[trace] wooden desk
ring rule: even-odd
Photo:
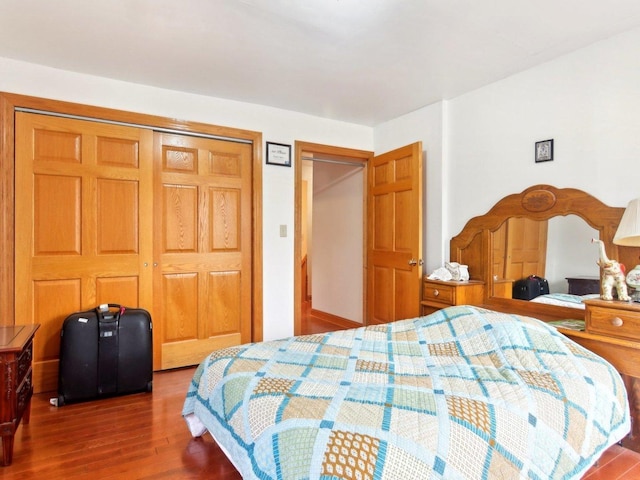
[[[10,465],[12,461],[14,436],[19,424],[22,418],[24,424],[28,424],[30,416],[31,397],[33,393],[32,372],[33,338],[39,325],[20,325],[5,327],[0,327],[0,383],[2,395],[0,402],[0,435],[2,436],[3,466]]]

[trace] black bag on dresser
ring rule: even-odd
[[[146,310],[138,308],[129,308],[114,304],[104,304],[92,310],[74,313],[68,316],[63,323],[60,340],[60,355],[57,399],[52,399],[52,403],[62,406],[67,403],[137,392],[150,392],[152,388],[152,324],[150,315]]]
[[[549,288],[548,281],[541,277],[534,275],[530,275],[530,276],[516,281],[513,283],[512,296],[515,299],[530,300],[541,295],[549,294]]]

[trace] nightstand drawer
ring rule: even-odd
[[[439,283],[434,283],[425,281],[423,285],[423,301],[431,301],[449,305],[453,305],[455,298],[455,287],[450,285],[446,285]]]
[[[634,340],[640,340],[640,313],[632,312],[626,310],[613,308],[596,308],[589,308],[586,327],[588,331],[613,336]]]

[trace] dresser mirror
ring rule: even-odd
[[[493,288],[492,296],[511,298],[510,284],[516,280],[531,275],[537,275],[548,280],[551,293],[568,293],[568,278],[596,278],[599,274],[599,268],[596,263],[599,253],[598,247],[590,239],[599,237],[599,232],[590,226],[579,216],[572,214],[565,216],[557,216],[544,220],[533,220],[526,217],[510,217],[495,231],[491,232],[492,252],[492,283],[503,288]]]
[[[640,248],[622,247],[613,244],[612,240],[624,211],[624,207],[610,207],[584,191],[568,188],[561,189],[548,185],[535,185],[519,193],[506,196],[495,204],[486,214],[470,219],[460,233],[452,238],[450,245],[450,260],[468,265],[471,279],[483,281],[485,286],[483,306],[496,310],[530,315],[547,320],[574,318],[584,318],[584,310],[513,299],[510,294],[513,278],[507,278],[500,266],[501,247],[506,249],[505,226],[512,222],[539,222],[539,227],[545,234],[523,234],[524,239],[534,236],[544,237],[547,241],[537,240],[532,243],[545,244],[544,275],[559,293],[567,290],[559,285],[570,275],[599,276],[599,269],[594,265],[598,258],[598,248],[590,242],[590,238],[598,238],[604,242],[608,256],[628,265],[636,265],[640,256]],[[502,241],[505,247],[500,246]]]

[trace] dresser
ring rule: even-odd
[[[558,328],[561,332],[586,348],[608,360],[620,373],[625,383],[629,399],[632,428],[630,434],[622,442],[623,446],[640,452],[640,303],[635,303],[595,299],[584,301],[586,307],[585,314],[585,332]]]
[[[481,281],[471,280],[465,282],[455,281],[449,281],[431,280],[424,276],[422,293],[421,310],[421,315],[427,315],[443,308],[451,306],[468,304],[479,305],[483,303],[484,287],[484,282]]]
[[[596,294],[600,292],[600,278],[596,276],[576,276],[572,277],[566,277],[568,284],[568,293],[570,294],[579,295]]]
[[[12,463],[14,436],[21,420],[25,424],[29,423],[31,399],[33,392],[32,371],[33,339],[39,325],[20,325],[4,327],[0,327],[0,383],[2,390],[2,396],[0,402],[0,433],[2,437],[3,463],[4,467]]]

